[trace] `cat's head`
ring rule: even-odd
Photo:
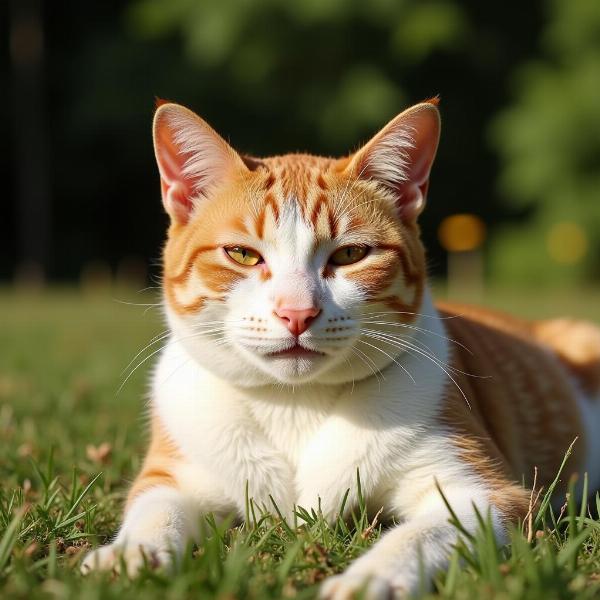
[[[294,384],[312,381],[332,383],[362,379],[385,367],[402,352],[402,333],[407,339],[422,303],[426,264],[416,219],[424,206],[431,167],[439,141],[440,121],[435,100],[411,107],[390,122],[363,147],[348,157],[335,159],[296,154],[261,159],[246,157],[236,152],[203,120],[183,106],[167,103],[158,107],[154,121],[154,146],[160,173],[163,203],[171,219],[164,255],[164,291],[167,314],[173,333],[194,358],[220,376],[245,386],[276,382]]]

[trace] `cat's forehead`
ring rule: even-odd
[[[250,211],[256,216],[257,230],[261,238],[263,233],[274,240],[287,241],[314,238],[311,244],[333,239],[354,221],[355,226],[359,214],[350,210],[349,193],[353,187],[349,183],[348,174],[344,174],[345,160],[304,154],[288,154],[281,156],[270,157],[260,160],[260,169],[263,182],[261,192],[253,200],[256,210]],[[347,211],[342,211],[338,205],[343,195],[344,205],[348,200]],[[306,235],[302,235],[300,231],[306,231]]]
[[[245,157],[245,161],[250,170],[239,183],[232,179],[232,187],[224,189],[216,203],[207,209],[215,215],[211,222],[221,222],[226,228],[230,225],[246,234],[243,240],[251,246],[255,239],[271,242],[287,242],[312,237],[312,246],[344,237],[344,242],[364,244],[397,237],[398,220],[391,204],[381,197],[378,186],[370,181],[356,178],[347,169],[350,158],[333,158],[304,154],[287,154],[259,159]],[[307,236],[299,234],[300,230],[307,232]]]
[[[340,166],[340,159],[333,158],[301,153],[292,153],[288,154],[263,158],[259,160],[270,169],[272,173],[282,177],[288,174],[303,172],[310,173],[321,171],[328,171]]]
[[[269,181],[272,186],[278,189],[279,193],[284,196],[296,198],[300,201],[314,190],[319,189],[326,190],[332,177],[340,172],[340,160],[306,154],[288,154],[286,155],[278,156],[261,159],[261,163],[269,172]]]

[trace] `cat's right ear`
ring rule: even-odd
[[[189,109],[173,103],[160,103],[154,116],[153,129],[154,148],[160,174],[162,198],[165,209],[174,223],[181,224],[187,223],[197,203],[207,198],[211,191],[235,169],[247,169],[240,157],[208,124]]]

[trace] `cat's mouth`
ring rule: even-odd
[[[271,353],[267,354],[266,356],[277,358],[300,358],[304,357],[309,358],[322,356],[326,355],[324,353],[309,349],[297,343],[295,345],[289,348]]]

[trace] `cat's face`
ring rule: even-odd
[[[294,384],[313,381],[331,383],[357,380],[378,372],[403,351],[402,338],[409,341],[411,328],[422,302],[425,267],[416,219],[423,205],[439,135],[439,117],[434,103],[425,103],[403,112],[358,152],[347,158],[336,160],[295,154],[265,159],[242,158],[202,120],[183,107],[167,103],[159,108],[155,117],[154,136],[164,202],[172,220],[164,255],[164,288],[168,318],[175,337],[183,343],[194,358],[216,373],[245,386],[276,382]]]

